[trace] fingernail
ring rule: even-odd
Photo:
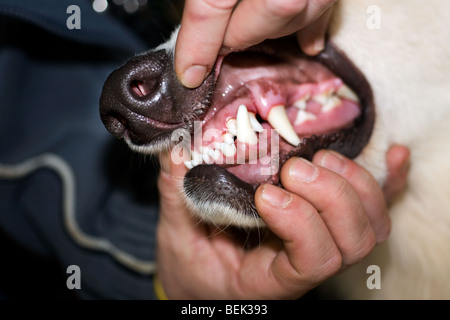
[[[198,65],[193,65],[186,69],[184,73],[183,74],[182,79],[180,79],[183,85],[188,88],[195,88],[201,85],[205,78],[206,78],[207,72],[207,68],[206,66]]]
[[[322,159],[321,160],[320,165],[333,171],[339,174],[341,174],[345,172],[347,165],[346,166],[347,163],[344,157],[333,151],[330,150],[326,151]]]
[[[292,194],[282,189],[272,185],[267,184],[262,186],[262,192],[261,197],[263,201],[270,205],[270,206],[280,208],[286,208],[292,200]]]
[[[314,42],[314,49],[317,54],[324,50],[325,42],[323,37],[318,37]]]
[[[222,47],[219,52],[219,55],[226,55],[234,51],[234,49],[230,47]]]
[[[317,177],[319,172],[317,167],[313,164],[305,159],[301,158],[294,158],[294,159],[289,169],[289,176],[294,180],[298,182],[307,183],[314,181]]]

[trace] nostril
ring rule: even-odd
[[[105,125],[108,130],[109,131],[114,135],[119,138],[123,138],[123,137],[128,126],[128,121],[122,116],[117,113],[113,112],[111,112],[105,117],[104,122]]]
[[[131,91],[135,97],[140,98],[144,98],[150,94],[154,89],[156,82],[155,80],[132,80],[130,84],[130,87]]]

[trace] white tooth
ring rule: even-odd
[[[220,150],[221,150],[223,154],[227,157],[233,157],[236,153],[236,147],[234,144],[230,144],[222,143]]]
[[[242,141],[240,142],[247,143],[253,145],[257,144],[258,140],[254,130],[250,122],[248,111],[245,105],[240,105],[238,110],[236,119],[237,133],[237,140]]]
[[[208,155],[209,153],[209,155],[214,161],[218,161],[220,157],[220,151],[215,149],[209,149]]]
[[[201,161],[196,161],[198,160],[194,159],[190,161],[192,162],[191,163],[192,167],[195,167],[201,164]]]
[[[227,144],[233,144],[234,142],[234,136],[230,133],[226,132],[228,133],[223,134],[223,141]]]
[[[202,151],[203,151],[202,156],[203,161],[207,164],[211,164],[214,162],[210,159],[212,158],[209,156],[209,151],[213,150],[206,147],[204,147]]]
[[[325,103],[324,105],[323,103],[322,110],[324,112],[328,112],[332,110],[338,106],[341,105],[342,101],[336,96],[331,96]]]
[[[213,145],[215,150],[221,150],[223,143],[221,142],[214,142]]]
[[[301,99],[294,102],[294,106],[301,110],[306,110],[307,105],[306,100]]]
[[[280,136],[284,138],[288,142],[292,145],[296,146],[300,143],[300,139],[294,130],[289,120],[284,105],[278,105],[271,108],[269,112],[267,120],[273,128],[278,130]]]
[[[336,92],[339,97],[355,102],[358,102],[359,104],[359,99],[357,95],[346,85],[342,85]]]
[[[262,126],[256,118],[256,115],[254,113],[250,112],[249,113],[249,117],[251,125],[254,131],[259,132],[259,133],[264,131],[264,130]]]
[[[187,169],[192,169],[193,167],[192,162],[190,161],[184,161],[184,165],[185,165]]]
[[[310,94],[307,94],[306,96],[302,98],[295,101],[293,105],[299,109],[302,110],[306,110],[307,104],[307,100],[311,99],[310,98]]]
[[[236,119],[229,119],[226,124],[227,130],[229,133],[235,136],[237,135],[237,126]]]
[[[195,151],[193,151],[192,154],[192,164],[194,167],[202,163],[203,158],[202,153],[199,153]]]
[[[306,121],[311,120],[315,120],[316,118],[317,117],[313,114],[309,112],[303,110],[299,110],[297,114],[296,119],[294,123],[295,125],[299,125]]]
[[[325,105],[332,95],[333,93],[333,91],[331,89],[316,95],[312,97],[313,101],[314,101],[322,105]]]

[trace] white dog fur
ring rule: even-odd
[[[341,0],[335,7],[329,31],[331,40],[339,46],[365,75],[373,89],[376,107],[376,120],[373,135],[368,145],[356,161],[368,169],[382,185],[386,175],[385,154],[391,144],[403,144],[411,149],[411,165],[407,188],[390,209],[392,228],[390,238],[374,250],[367,259],[332,280],[329,284],[341,297],[360,299],[372,298],[389,299],[450,299],[450,68],[450,2],[439,0]],[[370,274],[366,272],[369,265],[376,265],[380,267],[381,288],[369,290],[366,283]],[[378,14],[380,28],[373,28]]]

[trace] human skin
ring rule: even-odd
[[[271,185],[263,185],[258,188],[255,197],[256,207],[271,233],[255,247],[248,250],[226,231],[198,222],[187,209],[180,195],[183,177],[186,172],[184,165],[174,165],[168,155],[162,156],[161,163],[162,168],[158,183],[160,194],[160,217],[157,234],[158,244],[158,276],[168,297],[172,299],[294,299],[301,296],[341,270],[360,261],[379,243],[383,242],[389,235],[391,225],[386,203],[405,187],[409,163],[409,150],[402,146],[392,146],[386,156],[389,175],[386,183],[382,189],[370,173],[353,161],[333,151],[323,150],[316,153],[312,162],[298,158],[292,158],[285,163],[281,171],[281,179],[284,189]]]
[[[319,53],[324,47],[324,41],[326,29],[330,15],[331,7],[337,0],[244,0],[240,2],[233,0],[216,1],[212,0],[187,0],[184,7],[180,30],[178,36],[175,53],[175,70],[180,81],[188,88],[194,88],[199,86],[210,72],[213,67],[218,55],[235,50],[240,50],[259,43],[267,39],[277,38],[291,34],[296,33],[300,46],[305,53],[312,55]]]

